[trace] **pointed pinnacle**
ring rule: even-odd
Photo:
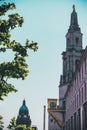
[[[75,5],[73,5],[73,11],[75,11]]]

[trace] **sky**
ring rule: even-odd
[[[61,53],[66,50],[66,40],[65,36],[69,27],[70,23],[70,17],[72,10],[72,5],[75,4],[77,15],[78,13],[78,22],[80,27],[83,34],[83,47],[84,49],[87,44],[87,1],[85,0],[5,0],[8,2],[14,2],[16,5],[16,10],[7,13],[13,13],[17,12],[18,13],[22,16],[24,17],[24,23],[22,28],[17,28],[13,31],[11,31],[12,37],[12,39],[14,39],[19,42],[23,44],[28,38],[31,42],[32,40],[39,43],[38,44],[39,48],[37,52],[29,51],[29,56],[27,60],[27,62],[29,66],[29,74],[25,81],[19,80],[11,80],[10,82],[14,84],[18,90],[18,92],[9,94],[8,97],[4,97],[4,101],[0,101],[0,115],[3,115],[6,128],[11,118],[18,115],[19,109],[21,107],[23,99],[27,100],[26,101],[26,104],[29,109],[30,116],[32,121],[32,125],[36,125],[38,128],[38,130],[42,130],[43,128],[43,106],[46,105],[46,110],[47,108],[47,99],[50,98],[57,98],[58,100],[59,94],[58,87],[60,79],[60,75],[62,74],[62,57]],[[10,60],[11,56],[11,52],[7,52],[7,54],[1,54],[0,56],[1,62]],[[48,129],[48,119],[47,121],[48,116],[47,109],[46,112],[46,130]]]

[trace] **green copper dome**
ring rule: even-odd
[[[23,100],[23,103],[19,110],[19,113],[17,117],[16,124],[19,125],[23,125],[23,124],[27,126],[25,127],[30,127],[31,125],[31,121],[29,113],[29,111],[26,105],[25,100]]]
[[[24,115],[28,115],[29,113],[28,109],[26,105],[25,100],[23,100],[23,104],[20,108],[19,111],[19,115],[23,114]]]

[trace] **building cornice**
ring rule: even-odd
[[[63,109],[48,109],[48,111],[53,112],[65,112],[65,110]]]

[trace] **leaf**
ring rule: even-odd
[[[29,74],[28,65],[26,62],[26,58],[28,57],[28,50],[30,50],[37,51],[38,47],[38,45],[37,43],[32,41],[31,44],[28,39],[24,44],[18,42],[14,40],[11,40],[11,30],[16,28],[17,27],[22,27],[24,20],[25,19],[18,14],[19,13],[11,14],[7,15],[6,19],[5,20],[3,16],[7,14],[7,11],[12,10],[16,8],[16,5],[13,3],[6,3],[6,2],[1,5],[0,6],[0,16],[2,16],[2,18],[0,20],[0,52],[1,52],[5,53],[8,49],[11,53],[12,56],[13,54],[13,59],[9,61],[5,61],[1,63],[0,64],[0,100],[3,100],[4,98],[4,96],[8,96],[9,93],[13,92],[17,92],[17,91],[14,85],[9,83],[10,82],[10,79],[20,79],[25,80],[25,79],[28,75]],[[9,82],[8,81],[9,78]]]

